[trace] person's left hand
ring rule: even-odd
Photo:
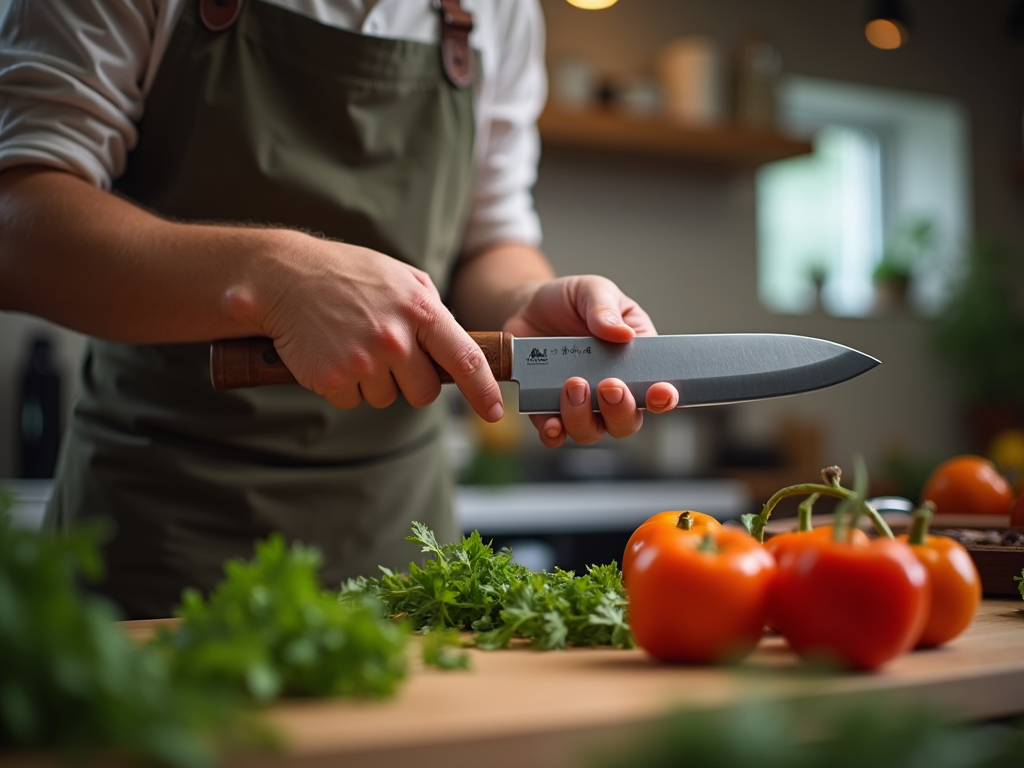
[[[586,275],[560,278],[539,285],[523,308],[505,323],[503,330],[517,337],[540,336],[592,336],[607,341],[625,343],[637,336],[658,335],[649,316],[611,281],[600,276]],[[602,380],[597,386],[598,412],[592,411],[590,385],[584,378],[572,377],[562,387],[560,414],[536,414],[529,417],[538,430],[542,442],[549,447],[558,447],[569,437],[581,444],[594,443],[607,433],[616,439],[634,434],[642,425],[643,413],[623,381],[613,378]],[[674,385],[663,382],[651,385],[646,394],[646,409],[656,413],[670,411],[678,405],[679,395]]]

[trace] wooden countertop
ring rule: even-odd
[[[381,701],[329,700],[281,703],[268,711],[270,722],[282,732],[289,746],[284,755],[250,757],[236,764],[257,765],[380,767],[408,764],[420,766],[528,766],[535,768],[578,765],[581,754],[622,743],[639,727],[679,707],[716,708],[759,697],[771,700],[808,693],[849,698],[864,694],[885,693],[887,701],[919,697],[961,719],[982,719],[1024,713],[1024,603],[1018,600],[984,600],[972,627],[945,647],[906,654],[875,673],[810,676],[778,636],[768,636],[741,666],[732,668],[683,667],[654,664],[641,650],[575,649],[563,652],[539,652],[526,649],[487,652],[471,649],[473,670],[466,672],[422,668],[415,653],[412,672],[394,698]],[[127,622],[126,631],[140,638],[152,631],[152,622]]]

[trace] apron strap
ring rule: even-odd
[[[456,87],[462,89],[470,85],[474,79],[474,57],[470,54],[469,35],[474,26],[471,14],[461,7],[459,0],[433,0],[434,7],[440,11],[442,25],[441,32],[442,64],[446,77]]]
[[[204,26],[212,32],[220,32],[232,26],[239,17],[244,0],[199,0],[199,16]]]

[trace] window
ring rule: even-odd
[[[763,166],[757,177],[759,292],[765,306],[776,313],[799,314],[821,309],[836,316],[870,316],[878,306],[872,275],[887,248],[891,250],[911,222],[927,222],[933,237],[912,266],[911,303],[919,312],[930,313],[939,307],[948,275],[958,259],[969,232],[966,119],[962,109],[952,100],[835,82],[793,77],[786,79],[779,94],[780,119],[787,131],[813,136],[814,153]]]

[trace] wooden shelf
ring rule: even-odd
[[[656,117],[633,117],[607,110],[567,111],[550,107],[541,116],[538,123],[543,143],[548,146],[566,146],[658,155],[706,163],[744,168],[752,168],[764,163],[810,153],[814,149],[810,141],[794,139],[773,131],[759,130],[728,124],[705,127],[686,127]]]

